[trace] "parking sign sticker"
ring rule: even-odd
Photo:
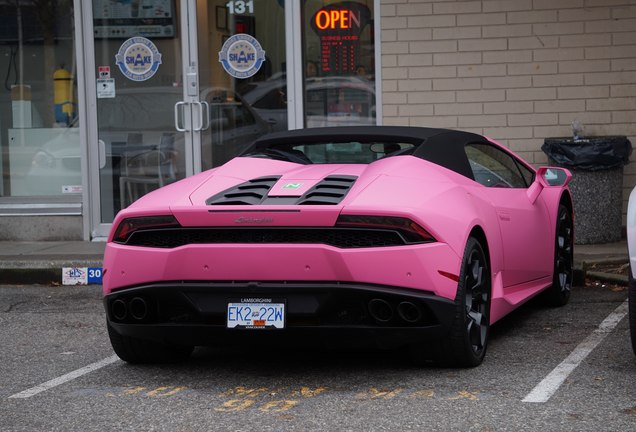
[[[102,279],[103,271],[101,267],[70,267],[62,268],[62,285],[75,285],[102,284]]]
[[[78,268],[74,267],[72,268],[62,268],[62,285],[87,285],[87,268]]]

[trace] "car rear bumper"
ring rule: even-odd
[[[320,244],[270,244],[256,245],[234,244],[204,245],[196,244],[170,249],[128,246],[108,243],[105,251],[104,263],[103,293],[107,295],[120,289],[163,281],[302,281],[318,283],[325,281],[339,281],[354,284],[358,283],[426,291],[450,300],[454,300],[457,287],[457,279],[462,259],[446,243],[436,242],[426,244],[395,247],[382,247],[351,249],[342,249]]]
[[[443,337],[450,325],[455,311],[454,302],[423,291],[385,286],[331,282],[261,282],[181,282],[175,283],[163,282],[119,290],[105,296],[104,303],[108,320],[113,329],[122,335],[174,344],[199,345],[235,344],[246,342],[316,343],[323,342],[333,346],[366,346],[393,348],[416,342]],[[227,307],[230,300],[245,297],[282,299],[286,304],[285,329],[227,329]]]

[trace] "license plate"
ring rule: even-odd
[[[262,329],[283,329],[285,326],[285,302],[279,299],[256,298],[252,299],[243,299],[229,300],[227,308],[227,328]]]

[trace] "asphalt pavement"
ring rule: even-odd
[[[528,302],[492,326],[486,359],[480,367],[457,369],[412,364],[407,350],[338,349],[321,346],[273,345],[254,337],[250,342],[196,348],[191,358],[179,364],[134,365],[121,361],[114,354],[108,338],[100,287],[96,286],[0,286],[0,321],[2,328],[2,349],[0,353],[0,423],[2,432],[48,431],[52,432],[133,431],[332,431],[369,432],[392,431],[434,431],[597,432],[634,431],[636,422],[636,358],[631,348],[625,288],[593,284],[585,287],[574,287],[571,301],[563,307],[546,307],[539,302]]]
[[[487,358],[479,368],[448,369],[429,366],[413,367],[405,351],[345,350],[254,345],[198,347],[187,363],[172,365],[131,365],[117,359],[108,341],[101,291],[97,286],[59,287],[62,266],[101,267],[104,243],[76,242],[0,242],[0,319],[4,336],[0,360],[0,417],[3,431],[36,431],[169,430],[237,430],[284,431],[328,430],[364,431],[421,430],[607,431],[634,430],[636,411],[635,359],[631,348],[625,288],[597,283],[574,287],[571,302],[562,308],[548,308],[531,301],[492,326]],[[599,264],[627,262],[626,242],[616,244],[575,246],[578,273]],[[24,278],[55,278],[43,284],[28,284]],[[17,282],[8,282],[8,276],[15,277]]]
[[[46,285],[62,283],[62,268],[102,268],[103,255],[106,242],[78,241],[40,242],[15,241],[0,241],[0,284],[41,284]],[[601,264],[622,264],[628,262],[627,242],[623,240],[615,243],[584,245],[575,245],[574,251],[575,257],[575,285],[582,284],[586,273],[590,271],[590,267]],[[606,275],[610,281],[622,282],[620,276],[617,281],[615,276]],[[603,275],[594,274],[597,278],[603,279]]]

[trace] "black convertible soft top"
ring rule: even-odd
[[[278,148],[303,142],[307,143],[328,141],[333,142],[359,142],[410,143],[415,145],[414,151],[410,154],[449,169],[469,178],[473,179],[473,173],[464,149],[467,144],[482,143],[490,143],[487,139],[480,135],[468,132],[447,129],[399,126],[346,126],[342,127],[309,128],[268,134],[256,140],[242,155],[256,152],[271,148]]]

